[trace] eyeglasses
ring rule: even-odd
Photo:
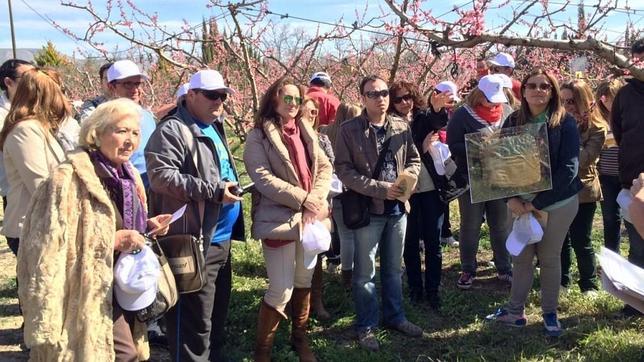
[[[552,85],[548,83],[542,83],[538,84],[534,83],[526,83],[525,88],[530,90],[534,90],[538,89],[544,91],[549,91],[552,89]]]
[[[561,98],[562,103],[565,105],[574,105],[576,104],[574,98]]]
[[[403,101],[408,101],[413,100],[413,98],[411,94],[405,94],[405,95],[398,97],[393,97],[392,99],[395,104],[401,103]]]
[[[200,89],[196,91],[201,94],[207,99],[212,101],[221,100],[221,102],[225,102],[227,98],[228,94],[214,90],[204,90]]]
[[[376,91],[368,91],[363,94],[368,98],[372,99],[376,99],[379,97],[385,98],[389,96],[389,90],[385,89],[386,90]]]
[[[124,88],[129,89],[139,88],[143,83],[141,82],[132,82],[128,81],[122,82],[116,81],[115,84],[122,85]]]
[[[284,103],[288,104],[301,105],[303,100],[302,97],[293,96],[289,95],[284,95],[283,98]]]

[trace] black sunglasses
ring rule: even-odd
[[[200,89],[195,91],[200,92],[203,96],[212,101],[220,100],[223,102],[225,102],[228,96],[228,94],[214,90],[204,90]]]
[[[401,103],[403,101],[408,101],[413,100],[413,96],[411,94],[407,94],[399,97],[393,97],[392,99],[395,104]]]
[[[381,97],[385,98],[389,96],[389,90],[385,89],[386,90],[376,91],[368,91],[364,93],[365,96],[371,99],[378,99],[376,98]]]

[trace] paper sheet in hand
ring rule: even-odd
[[[168,226],[183,216],[186,210],[187,206],[187,203],[173,213],[171,218],[170,221],[161,225],[157,228],[147,233],[149,235],[153,235],[161,229],[162,229]]]
[[[395,181],[394,185],[399,187],[402,190],[403,194],[396,199],[402,202],[406,202],[410,198],[416,187],[417,178],[414,176],[405,172],[402,172]]]
[[[623,291],[630,291],[632,294],[639,295],[639,299],[644,300],[644,269],[643,269],[632,264],[622,257],[614,252],[604,247],[603,246],[601,252],[598,256],[602,269],[602,273],[606,275],[618,290]]]

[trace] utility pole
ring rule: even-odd
[[[16,49],[15,36],[13,20],[12,11],[11,0],[8,0],[9,16],[9,20],[11,32],[12,46],[12,52],[14,60],[17,56],[16,53]]]

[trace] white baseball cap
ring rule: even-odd
[[[503,79],[496,74],[483,76],[479,81],[477,88],[482,91],[489,102],[494,103],[507,103],[508,100],[503,91]]]
[[[331,242],[331,236],[329,231],[325,225],[317,219],[314,223],[305,224],[302,236],[302,245],[303,249],[304,265],[306,269],[313,269],[316,263],[318,254],[329,250]]]
[[[513,86],[511,78],[505,74],[501,73],[496,73],[498,74],[494,74],[502,80],[502,84],[504,88],[508,88],[512,89]]]
[[[177,89],[176,96],[177,99],[187,94],[190,84],[188,83],[184,83]]]
[[[158,289],[158,279],[160,275],[160,265],[157,257],[149,246],[144,246],[138,254],[122,253],[114,267],[114,290],[117,302],[122,309],[129,311],[136,311],[144,309],[153,303],[156,297]]]
[[[435,86],[436,90],[442,93],[445,92],[449,92],[452,94],[451,99],[457,102],[461,100],[459,96],[458,95],[458,88],[456,84],[454,82],[450,81],[443,81],[439,83]]]
[[[501,52],[497,54],[496,53],[495,57],[490,60],[489,59],[489,63],[497,66],[515,68],[515,63],[514,59],[510,54]]]
[[[191,76],[189,83],[189,89],[216,90],[221,90],[229,94],[234,94],[235,90],[231,88],[225,86],[223,77],[218,71],[209,69],[205,69],[197,72]]]
[[[326,72],[317,72],[313,74],[310,80],[310,82],[316,79],[325,80],[329,82],[330,83],[332,83],[331,78]]]
[[[107,77],[108,83],[113,81],[122,79],[134,76],[140,76],[146,79],[150,79],[145,73],[141,72],[139,68],[135,63],[130,60],[120,60],[113,63],[111,67],[107,71]]]

